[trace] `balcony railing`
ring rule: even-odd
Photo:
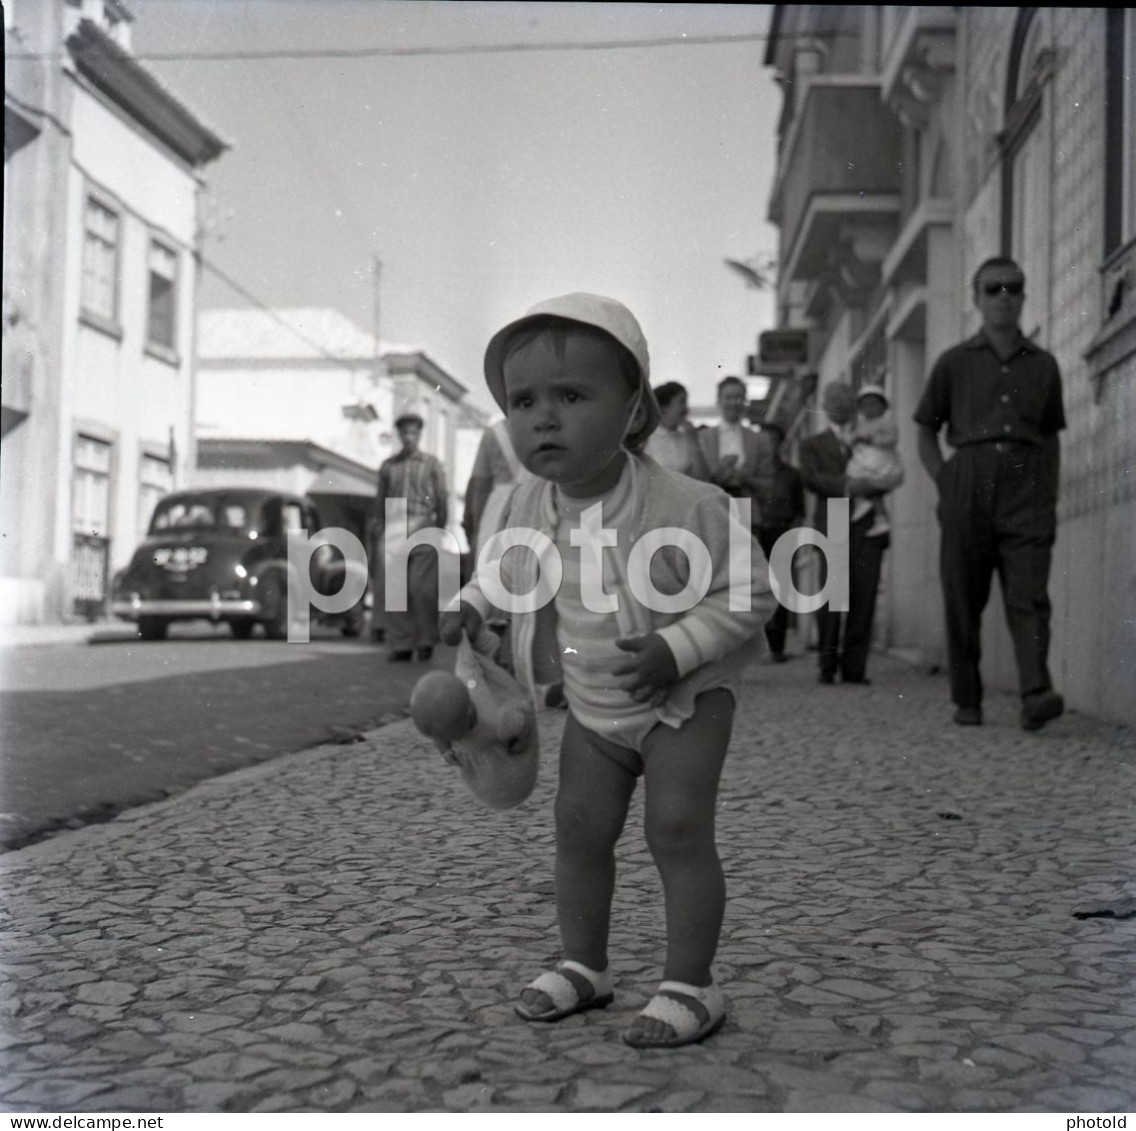
[[[902,124],[881,100],[879,83],[860,76],[826,76],[812,81],[791,137],[787,138],[770,209],[770,219],[781,226],[782,262],[791,267],[794,278],[807,278],[817,269],[826,249],[839,234],[846,221],[863,218],[874,225],[898,212],[902,177]]]

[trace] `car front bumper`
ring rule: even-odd
[[[117,599],[111,602],[111,613],[118,618],[129,621],[135,621],[142,617],[187,618],[207,618],[213,620],[236,617],[259,617],[261,613],[261,604],[258,600],[225,598],[215,595],[211,598],[188,600],[166,599],[146,599],[136,596],[129,599]]]

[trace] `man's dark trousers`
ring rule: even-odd
[[[980,707],[983,691],[979,668],[981,653],[981,617],[989,597],[993,573],[997,570],[1003,591],[1008,626],[1013,641],[1022,695],[1052,688],[1047,664],[1051,610],[1047,590],[1056,526],[1056,477],[1040,447],[1027,443],[998,443],[964,444],[944,465],[937,478],[941,534],[940,567],[945,609],[952,702],[961,707]]]
[[[776,655],[784,652],[788,625],[789,609],[778,601],[775,611],[765,625],[765,634],[771,651]],[[790,527],[770,527],[762,526],[753,528],[753,532],[768,562],[771,558],[773,547],[780,538]]]
[[[849,682],[863,681],[866,673],[883,554],[890,544],[889,534],[868,537],[867,532],[874,520],[871,512],[849,526],[849,607],[844,620],[843,643],[841,639],[841,614],[831,611],[827,603],[817,611],[819,662],[821,676],[834,676],[839,668],[842,679]],[[821,582],[823,586],[827,577],[827,562],[822,557]]]

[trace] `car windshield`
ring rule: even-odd
[[[160,502],[152,519],[150,531],[154,533],[183,528],[245,530],[250,523],[246,506],[231,500],[212,498],[195,498]]]

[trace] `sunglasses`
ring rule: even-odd
[[[1023,294],[1024,290],[1024,283],[1020,281],[1015,282],[1001,283],[987,283],[982,286],[983,292],[988,296],[995,296],[1003,292],[1013,296],[1019,296]]]

